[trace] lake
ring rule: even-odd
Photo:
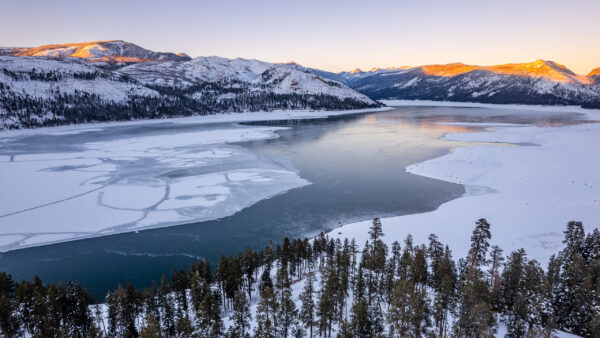
[[[296,171],[299,176],[310,183],[284,192],[256,202],[229,216],[213,220],[99,237],[15,250],[0,254],[0,270],[12,274],[15,280],[29,279],[38,274],[45,282],[77,281],[86,287],[100,300],[108,289],[130,280],[137,288],[145,287],[165,274],[169,277],[173,269],[186,269],[199,258],[209,258],[214,265],[221,254],[234,255],[249,246],[255,249],[262,248],[271,241],[277,243],[285,237],[295,238],[316,235],[322,231],[329,231],[342,224],[379,217],[427,212],[464,193],[463,186],[406,173],[404,167],[447,153],[461,143],[439,140],[445,133],[477,131],[482,128],[470,123],[517,123],[550,126],[581,123],[581,115],[476,108],[426,107],[403,107],[381,112],[340,116],[323,119],[291,120],[244,123],[245,127],[266,126],[289,127],[276,132],[280,137],[229,144],[234,148],[241,148],[261,158]],[[0,146],[0,155],[70,151],[77,145],[87,141],[94,135],[94,140],[120,140],[147,135],[170,135],[201,129],[226,127],[231,125],[179,125],[166,123],[118,127],[74,135],[39,135],[5,140]],[[249,192],[262,197],[260,189]]]

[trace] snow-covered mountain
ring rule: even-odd
[[[593,69],[587,76],[595,83],[600,85],[600,67]]]
[[[161,52],[156,52],[148,50],[134,44],[120,40],[114,40],[110,41],[100,41],[76,43],[56,44],[47,45],[29,48],[0,48],[0,55],[66,58],[79,58],[89,62],[101,64],[113,64],[122,65],[134,63],[153,61],[185,61],[190,60],[190,57],[182,53],[178,54]]]
[[[337,110],[377,107],[378,103],[341,83],[321,77],[296,64],[276,64],[253,60],[236,59],[232,60],[216,57],[198,58],[188,61],[147,61],[116,69],[97,65],[102,61],[90,62],[90,58],[104,58],[95,54],[89,58],[76,57],[20,56],[0,56],[0,129],[32,127],[88,122],[170,117],[224,112],[257,111],[288,109]]]
[[[320,71],[314,72],[322,76],[338,80],[374,99],[408,99],[466,101],[493,103],[548,104],[587,104],[600,102],[600,88],[597,84],[597,79],[592,73],[588,76],[577,75],[566,67],[551,61],[537,60],[530,63],[520,63],[491,66],[477,66],[458,63],[443,65],[433,65],[384,69],[377,68],[367,72],[362,71],[344,72],[334,74]]]
[[[370,98],[351,89],[339,82],[329,79],[325,79],[294,63],[283,64],[238,58],[233,60],[220,57],[199,57],[186,62],[157,62],[136,64],[119,69],[118,72],[138,79],[141,83],[160,86],[174,86],[184,88],[190,88],[192,96],[197,94],[191,88],[199,84],[212,83],[237,90],[242,89],[250,93],[270,92],[276,94],[329,95],[344,99],[351,99],[370,104],[374,103]]]

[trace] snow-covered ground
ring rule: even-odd
[[[396,240],[401,241],[409,234],[413,235],[416,243],[425,243],[429,234],[436,233],[442,242],[449,244],[457,257],[463,257],[468,249],[470,234],[477,219],[486,217],[492,226],[492,242],[501,246],[507,252],[524,247],[530,256],[545,264],[550,256],[561,248],[564,228],[569,220],[581,220],[588,230],[600,226],[600,164],[597,147],[600,142],[600,124],[595,123],[558,127],[544,127],[525,125],[481,125],[487,130],[482,132],[445,134],[443,140],[471,143],[444,156],[409,166],[406,170],[411,173],[465,185],[466,191],[464,196],[444,204],[432,212],[382,219],[385,240],[390,244]],[[329,236],[355,238],[359,244],[365,242],[371,221],[366,221],[345,225],[332,231]],[[465,106],[461,103],[397,101],[385,103],[389,105],[424,105]],[[600,120],[600,111],[567,106],[566,111],[586,114],[589,119]],[[466,104],[466,106],[518,109],[522,106],[500,105]],[[565,107],[535,107],[524,107],[531,110],[564,111]],[[480,124],[468,123],[472,126]]]
[[[207,220],[228,216],[263,199],[310,183],[298,176],[293,167],[262,157],[231,143],[278,137],[275,131],[284,128],[240,126],[223,122],[326,117],[325,112],[296,111],[264,113],[226,114],[168,120],[173,123],[198,124],[194,131],[178,131],[171,134],[130,136],[99,142],[94,140],[93,133],[108,132],[111,127],[166,122],[162,120],[68,126],[4,132],[0,137],[0,145],[14,137],[45,134],[60,136],[86,133],[90,135],[78,150],[26,154],[0,157],[0,252],[20,248],[71,240]],[[360,111],[333,112],[333,114],[355,113]]]

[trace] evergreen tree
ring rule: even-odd
[[[163,275],[161,279],[161,283],[159,291],[160,305],[162,312],[161,318],[162,322],[161,328],[162,327],[165,335],[171,337],[175,336],[176,331],[175,318],[174,306],[172,302],[171,289],[167,281],[166,276]]]
[[[194,328],[191,321],[187,315],[185,316],[180,318],[177,323],[177,337],[182,338],[189,338],[194,336]]]
[[[266,338],[276,337],[276,329],[274,323],[275,318],[278,308],[276,296],[271,287],[266,287],[261,295],[261,299],[257,307],[257,329],[255,333],[255,337]]]
[[[164,337],[161,330],[160,323],[152,314],[148,312],[145,318],[145,324],[141,327],[140,332],[140,338],[160,338]]]
[[[232,337],[244,337],[248,336],[248,331],[250,327],[250,322],[252,318],[245,292],[239,290],[236,294],[233,307],[233,311],[230,317],[230,319],[233,323],[229,330],[228,335]]]
[[[315,292],[314,287],[314,277],[312,273],[309,273],[307,277],[303,291],[300,295],[299,299],[301,302],[301,307],[299,315],[301,322],[307,326],[309,330],[309,337],[312,338],[313,336],[313,328],[317,323],[316,319],[315,310],[316,306],[313,297]]]
[[[490,224],[486,220],[482,218],[476,222],[476,226],[472,234],[471,239],[471,246],[469,252],[469,256],[470,266],[469,271],[471,274],[473,269],[478,268],[486,262],[486,254],[489,247],[489,240],[491,239]]]
[[[13,337],[18,335],[20,330],[20,324],[16,315],[17,309],[15,302],[13,300],[15,293],[15,285],[10,274],[1,272],[0,275],[0,333],[7,337]]]
[[[221,317],[221,313],[220,306],[221,308],[220,299],[217,293],[209,290],[205,295],[200,306],[200,310],[196,319],[197,323],[196,325],[199,336],[212,338],[221,336],[223,333],[223,323]]]

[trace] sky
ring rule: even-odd
[[[517,0],[426,0],[396,1],[312,0],[293,1],[249,0],[230,1],[174,0],[169,1],[107,0],[0,0],[0,46],[19,47],[58,43],[104,40],[124,40],[155,51],[184,52],[193,57],[215,55],[231,58],[242,57],[274,62],[294,61],[305,66],[334,71],[383,67],[461,62],[469,64],[488,65],[518,62],[530,62],[540,58],[564,64],[576,73],[586,74],[592,69],[600,66],[600,0]]]

